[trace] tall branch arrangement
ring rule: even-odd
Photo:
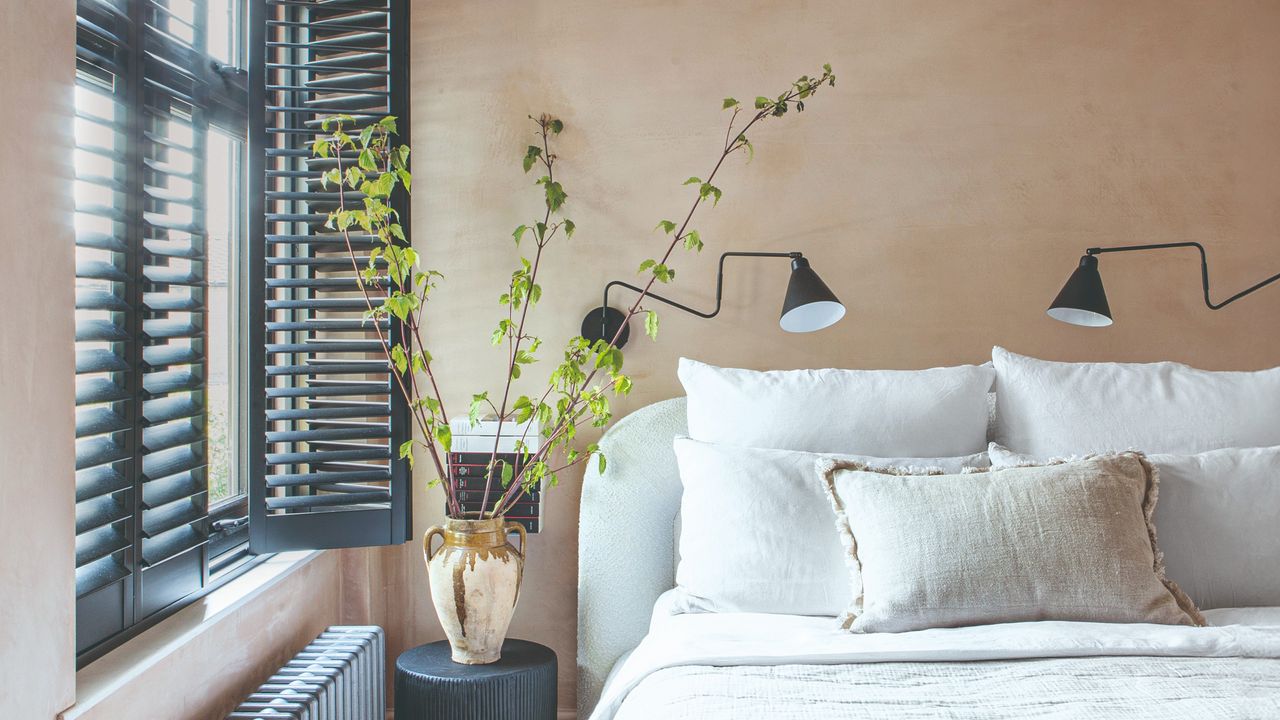
[[[527,320],[544,293],[538,280],[548,248],[558,239],[573,237],[575,224],[564,212],[568,196],[557,176],[552,141],[565,129],[561,120],[545,114],[533,119],[535,142],[527,147],[521,163],[526,174],[537,168],[543,203],[540,217],[515,229],[511,237],[523,253],[498,301],[504,313],[489,339],[506,350],[507,360],[501,393],[474,393],[466,412],[472,425],[491,410],[498,422],[484,497],[485,516],[503,515],[528,492],[544,485],[556,486],[560,473],[593,457],[602,472],[607,460],[594,442],[579,450],[575,441],[581,427],[605,427],[611,420],[610,395],[627,395],[633,383],[623,372],[623,353],[616,345],[619,335],[593,343],[579,336],[569,339],[541,394],[515,394],[513,384],[537,358],[543,340],[527,332]],[[328,214],[326,226],[342,234],[370,320],[395,319],[403,330],[395,340],[374,323],[398,390],[407,402],[417,433],[398,448],[398,457],[413,466],[418,449],[426,452],[445,494],[450,517],[464,517],[457,487],[447,470],[447,457],[452,441],[449,419],[422,330],[430,298],[443,276],[436,270],[422,268],[422,257],[407,243],[391,195],[411,191],[410,147],[393,143],[398,130],[393,116],[363,124],[346,115],[325,119],[322,135],[312,142],[313,154],[337,162],[322,178],[325,187],[336,186],[337,208]],[[681,221],[661,220],[655,229],[664,233],[665,251],[641,263],[637,273],[649,276],[641,292],[625,313],[625,321],[643,313],[646,334],[657,340],[658,314],[643,304],[655,283],[670,283],[676,275],[671,261],[676,248],[700,252],[705,241],[691,224],[699,208],[717,205],[723,194],[713,181],[726,160],[736,153],[755,153],[747,133],[766,119],[805,110],[805,101],[836,80],[829,64],[818,77],[803,76],[775,98],[758,96],[749,110],[734,98],[724,98],[723,109],[732,112],[718,157],[705,177],[690,176],[684,183],[697,191]],[[497,438],[508,421],[523,425],[516,450],[523,462],[511,464],[499,454]],[[374,243],[363,263],[354,248],[357,235]],[[542,434],[537,442],[527,436],[530,420],[536,420]]]

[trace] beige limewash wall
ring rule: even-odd
[[[848,307],[848,318],[825,333],[784,335],[775,324],[787,275],[784,262],[744,262],[730,267],[722,316],[710,321],[663,311],[660,343],[634,340],[626,360],[638,387],[619,412],[681,393],[674,371],[678,356],[758,369],[823,366],[909,368],[987,360],[991,345],[1062,360],[1179,360],[1210,368],[1255,368],[1280,364],[1280,287],[1215,313],[1201,306],[1194,252],[1106,257],[1102,263],[1117,324],[1097,332],[1048,321],[1043,311],[1087,246],[1195,240],[1208,245],[1218,296],[1280,270],[1280,3],[1236,1],[953,1],[537,0],[486,2],[435,0],[413,3],[414,241],[448,278],[438,296],[432,340],[454,412],[482,388],[497,391],[504,354],[488,346],[500,284],[517,262],[509,232],[535,215],[539,199],[517,164],[533,128],[525,115],[548,111],[564,119],[560,173],[579,232],[548,259],[534,333],[547,339],[543,371],[610,278],[631,278],[639,261],[659,251],[655,222],[684,212],[692,195],[679,182],[708,172],[724,135],[720,98],[777,94],[794,78],[832,62],[840,78],[797,115],[753,132],[756,159],[731,161],[719,181],[725,200],[696,219],[708,247],[701,256],[679,255],[672,294],[703,307],[712,304],[715,256],[722,250],[803,250]],[[545,532],[534,538],[513,634],[551,644],[561,656],[561,705],[573,705],[577,479],[550,493]],[[402,644],[439,637],[416,545],[384,556],[392,581],[379,589]],[[420,489],[416,508],[419,533],[439,516],[440,497]]]
[[[0,4],[0,93],[7,107],[5,151],[0,154],[0,174],[9,190],[0,196],[0,347],[0,672],[0,717],[48,719],[72,703],[74,688],[73,606],[74,602],[74,420],[73,297],[74,259],[71,225],[71,155],[64,139],[70,136],[75,24],[73,2],[33,3],[8,0]]]

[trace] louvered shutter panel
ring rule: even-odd
[[[250,306],[258,312],[251,325],[250,454],[255,471],[250,480],[250,542],[253,552],[393,544],[409,538],[409,473],[406,464],[392,457],[410,430],[405,402],[393,389],[394,379],[358,288],[343,238],[322,226],[339,199],[335,188],[322,189],[319,176],[337,161],[312,159],[309,142],[322,132],[323,119],[339,113],[355,117],[357,126],[394,114],[403,133],[408,130],[407,58],[408,2],[365,0],[256,0],[251,4],[250,119]],[[352,239],[359,251],[371,249],[374,237],[356,235]],[[398,202],[402,225],[409,227],[407,202]],[[382,320],[382,333],[398,334],[399,327]],[[360,195],[348,192],[345,200],[359,204]]]
[[[132,177],[128,161],[128,101],[131,75],[130,58],[123,50],[133,38],[134,27],[123,1],[81,0],[78,14],[75,140],[76,318],[76,535],[77,647],[84,650],[132,623],[134,553],[135,549],[133,462],[137,452],[135,388],[138,380],[135,336],[137,332],[131,226],[125,205]]]
[[[190,0],[80,0],[78,7],[76,138],[77,348],[76,542],[78,650],[86,650],[201,588],[207,580],[207,504],[204,398],[204,151],[203,86],[195,49],[202,41],[193,20],[204,5]]]
[[[142,390],[141,613],[147,615],[202,587],[207,577],[205,547],[208,538],[205,412],[205,299],[204,162],[208,126],[204,109],[208,105],[197,47],[204,47],[201,26],[183,19],[197,17],[204,4],[187,0],[146,0],[143,4],[143,109],[141,117],[142,245]]]

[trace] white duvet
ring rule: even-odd
[[[1280,718],[1280,607],[1206,612],[1212,627],[1201,628],[1140,624],[1034,622],[885,634],[852,634],[839,630],[831,618],[736,613],[667,615],[661,600],[648,636],[615,666],[590,720],[714,718],[1014,718]]]

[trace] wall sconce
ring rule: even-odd
[[[1208,308],[1217,310],[1280,279],[1280,272],[1218,303],[1211,302],[1209,294],[1209,281],[1206,252],[1203,246],[1196,242],[1173,243],[1126,246],[1087,249],[1079,264],[1046,312],[1050,317],[1070,324],[1087,327],[1103,327],[1111,325],[1113,321],[1098,267],[1099,263],[1097,255],[1106,253],[1153,250],[1173,248],[1194,247],[1199,251],[1201,262],[1201,277],[1205,303]]]
[[[646,297],[703,318],[714,318],[721,310],[725,259],[731,257],[776,258],[791,258],[791,273],[779,322],[782,329],[788,332],[812,332],[828,327],[841,319],[847,311],[838,299],[810,266],[809,261],[799,252],[776,253],[760,252],[726,252],[720,255],[716,289],[716,306],[711,312],[703,312],[650,292]],[[602,306],[593,310],[584,318],[581,329],[581,336],[592,342],[603,339],[607,342],[618,334],[616,346],[622,348],[629,338],[629,328],[622,325],[626,314],[609,306],[609,291],[615,285],[627,288],[636,292],[643,292],[643,288],[615,279],[605,286]]]

